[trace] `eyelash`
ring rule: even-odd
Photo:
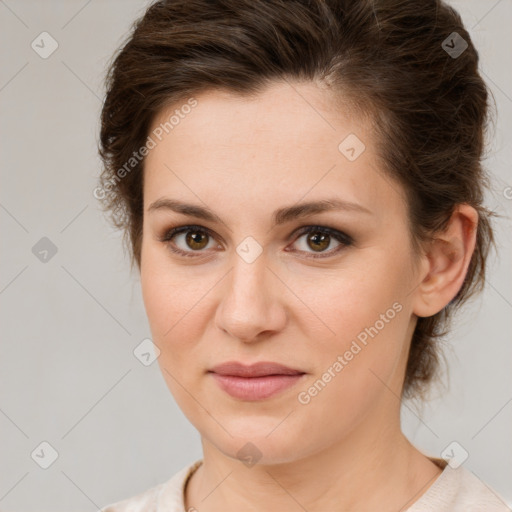
[[[312,225],[299,228],[295,241],[305,234],[314,233],[326,234],[336,239],[341,245],[337,248],[326,253],[314,254],[307,253],[306,257],[315,259],[320,258],[326,258],[338,253],[345,248],[353,244],[353,239],[348,235],[335,229],[323,226]],[[176,247],[171,241],[174,236],[191,231],[208,235],[210,237],[215,238],[213,234],[209,229],[195,225],[188,225],[173,228],[165,232],[163,236],[159,238],[159,241],[165,243],[172,252],[187,257],[202,257],[195,254],[202,251],[185,251]],[[307,252],[305,251],[297,251],[300,252]]]

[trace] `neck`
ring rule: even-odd
[[[191,478],[185,492],[186,510],[195,509],[205,512],[222,510],[228,512],[236,511],[297,510],[343,510],[348,512],[358,510],[397,511],[409,506],[423,494],[441,472],[438,467],[411,445],[400,430],[399,415],[394,423],[389,423],[389,409],[386,420],[373,415],[358,425],[352,433],[336,444],[299,459],[277,464],[257,464],[249,468],[240,461],[227,456],[211,443],[203,439],[203,463]]]

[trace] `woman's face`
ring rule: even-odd
[[[409,340],[414,326],[415,268],[401,186],[380,172],[370,131],[362,121],[331,103],[329,93],[312,84],[277,83],[252,100],[223,92],[207,92],[161,113],[150,134],[156,146],[150,150],[145,163],[144,210],[141,275],[143,297],[162,373],[179,406],[204,438],[224,454],[239,458],[248,452],[265,464],[292,461],[342,443],[360,431],[379,434],[384,425],[398,426],[399,397],[403,380]],[[221,377],[211,370],[221,363],[234,361],[247,365],[262,361],[279,363],[299,372],[298,376],[257,378]],[[196,207],[195,215],[175,211],[170,202]],[[298,208],[306,204],[331,201],[334,208]],[[168,238],[171,228],[193,226]],[[208,210],[210,219],[198,214]]]

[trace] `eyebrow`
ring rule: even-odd
[[[272,225],[273,227],[293,220],[311,215],[329,211],[341,210],[355,212],[364,213],[372,215],[372,212],[360,204],[347,201],[336,198],[331,198],[308,202],[305,202],[290,206],[281,208],[275,211],[272,216]],[[220,217],[207,207],[191,204],[168,198],[160,198],[151,204],[147,209],[148,213],[158,210],[171,210],[178,213],[203,219],[203,220],[225,224]]]

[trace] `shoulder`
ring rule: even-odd
[[[133,496],[114,503],[110,504],[105,507],[100,509],[100,512],[156,512],[157,510],[158,498],[165,483],[161,483],[157,485]]]
[[[447,464],[442,473],[419,500],[410,507],[406,512],[482,512],[512,512],[500,495],[470,471],[461,466],[454,470]]]
[[[511,512],[504,499],[495,491],[471,472],[462,467],[452,471],[458,471],[458,488],[457,501],[453,503],[459,508],[453,510],[462,510],[469,512],[484,510],[487,512]]]
[[[189,477],[203,461],[199,460],[183,468],[175,474],[168,480],[130,497],[110,504],[100,509],[100,512],[182,512],[183,504],[183,492],[186,482]]]

